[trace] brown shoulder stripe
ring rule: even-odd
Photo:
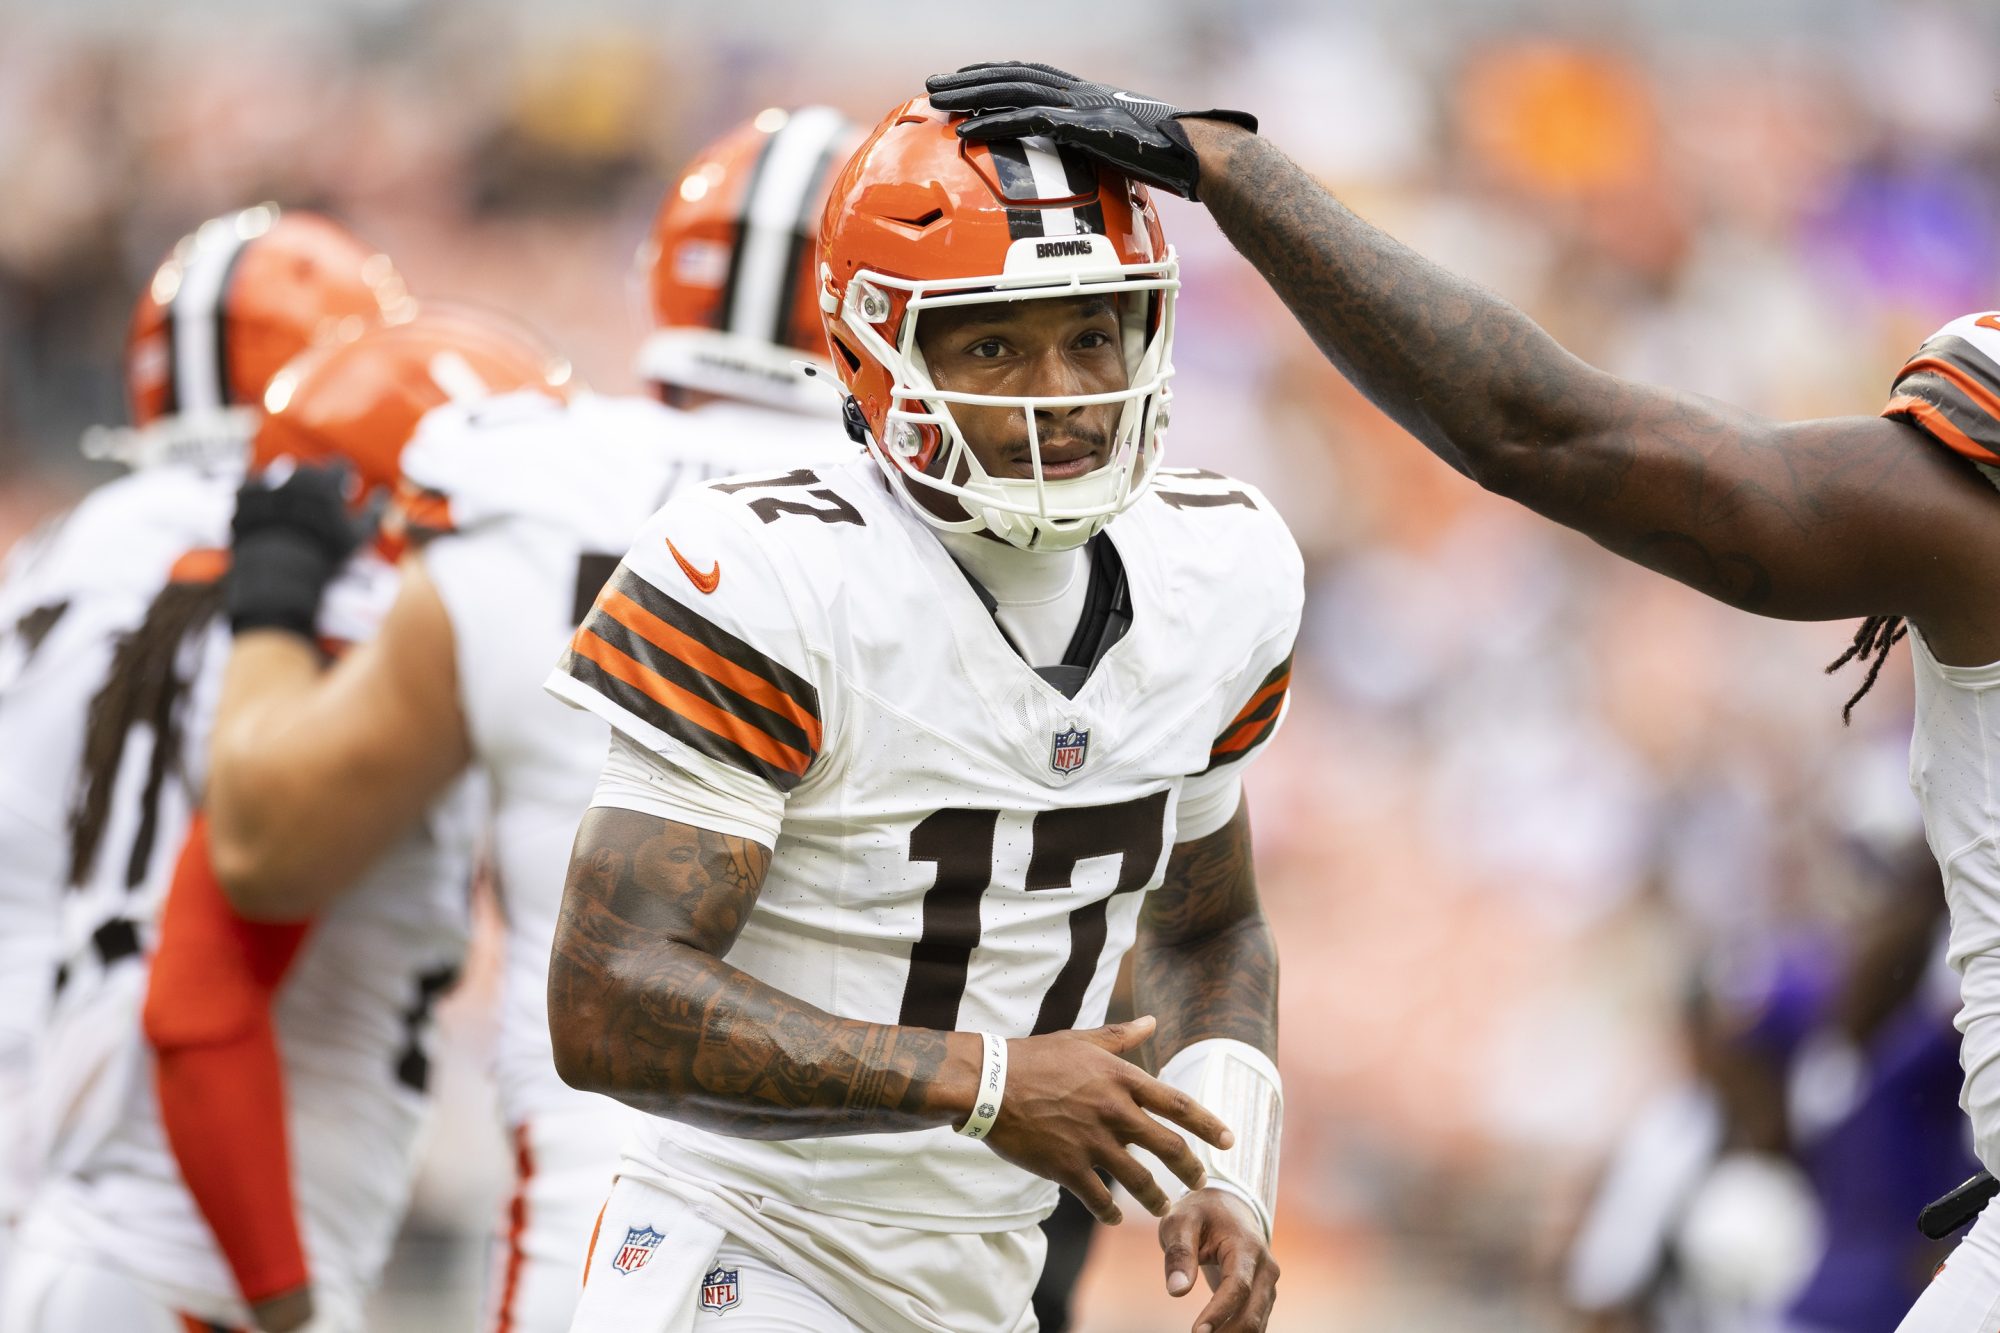
[[[1951,363],[1968,378],[1982,386],[1996,401],[2000,401],[2000,365],[1969,340],[1955,335],[1946,334],[1935,337],[1925,343],[1906,366],[1903,373],[1907,373],[1923,362],[1939,361]]]
[[[652,619],[641,623],[650,628],[655,620],[769,687],[770,692],[786,701],[777,711],[795,710],[798,721],[812,733],[814,746],[818,745],[819,696],[810,682],[649,583],[622,565],[599,596],[600,609],[612,595],[622,596]],[[680,639],[670,639],[657,645],[672,654]]]
[[[747,770],[786,790],[800,781],[822,743],[817,691],[807,681],[620,566],[603,588],[572,642],[561,668],[653,727],[714,758]]]
[[[1217,738],[1211,748],[1209,770],[1243,757],[1275,729],[1289,686],[1293,656],[1288,657],[1266,676],[1248,701]]]
[[[584,628],[655,675],[723,713],[758,730],[793,751],[810,755],[818,750],[821,737],[818,720],[762,678],[751,675],[646,613],[623,595],[614,592],[601,597],[596,611],[586,620]]]
[[[1904,366],[1895,383],[1895,394],[1881,415],[1906,419],[1957,452],[1981,462],[2000,462],[2000,368],[1966,340],[1952,336],[1933,338]]]
[[[1883,417],[1904,419],[1956,452],[1976,461],[2000,464],[2000,456],[1968,435],[1954,418],[1963,415],[1915,393],[1901,393],[1890,400],[1881,413]]]
[[[783,791],[797,785],[811,759],[677,688],[595,635],[588,624],[577,631],[559,669],[659,731],[712,758],[755,774]]]

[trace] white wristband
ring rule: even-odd
[[[981,1033],[983,1048],[982,1068],[973,1109],[965,1123],[957,1132],[969,1138],[982,1141],[995,1125],[1005,1091],[1007,1067],[1007,1053],[1005,1040],[991,1033]]]

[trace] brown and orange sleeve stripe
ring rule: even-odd
[[[559,669],[658,730],[715,759],[749,771],[782,790],[792,789],[803,777],[822,742],[819,696],[811,683],[620,566],[570,642]]]
[[[1929,340],[1900,372],[1882,416],[1907,420],[1951,449],[1978,462],[2000,465],[2000,366],[1966,340],[1948,333]]]
[[[1206,772],[1243,758],[1275,731],[1284,704],[1291,677],[1292,655],[1288,656],[1263,679],[1251,697],[1219,735],[1212,746]]]

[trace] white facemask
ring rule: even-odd
[[[869,446],[896,492],[928,523],[948,531],[988,531],[1022,549],[1063,550],[1080,546],[1149,489],[1160,458],[1157,436],[1167,420],[1178,263],[1172,249],[1156,263],[1121,264],[1108,238],[1090,234],[1058,247],[1032,237],[1014,242],[1002,274],[929,282],[908,281],[863,270],[852,277],[838,317],[863,350],[890,371],[893,385],[884,439]],[[1064,299],[1138,293],[1141,298],[1121,303],[1122,340],[1129,387],[1105,393],[1057,396],[1004,396],[941,390],[933,383],[916,344],[917,321],[924,310],[1005,301]],[[1036,410],[1121,403],[1107,463],[1083,476],[1052,481],[1042,476]],[[979,464],[950,410],[953,404],[1019,409],[1026,417],[1032,477],[994,478]],[[958,521],[941,517],[918,500],[913,487],[956,499],[969,517]],[[898,329],[887,330],[891,309],[888,288],[910,292]],[[928,469],[919,471],[916,461],[932,431],[942,438]]]

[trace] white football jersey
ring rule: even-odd
[[[520,394],[433,410],[402,458],[405,481],[417,492],[409,511],[424,540],[422,557],[452,620],[461,701],[478,767],[491,781],[490,852],[507,928],[497,1071],[503,1113],[510,1125],[603,1099],[568,1088],[555,1073],[547,1017],[547,967],[572,844],[607,753],[607,729],[592,718],[552,705],[540,687],[547,671],[643,522],[680,489],[749,469],[792,467],[854,453],[836,421],[722,402],[683,412],[644,398],[585,395],[565,405],[540,394]]]
[[[76,785],[89,701],[106,678],[117,639],[136,626],[176,558],[226,529],[240,471],[163,464],[107,482],[15,547],[0,583],[0,1220],[16,1212],[39,1166],[40,1148],[30,1141],[28,1115],[33,1073],[58,965],[62,893],[69,851],[68,812]]]
[[[2000,776],[2000,662],[1972,667],[1941,664],[1915,630],[1910,634],[1916,702],[1910,766],[1911,783],[1922,808],[1928,843],[1940,866],[1950,914],[1948,961],[1961,975],[1962,1008],[1955,1022],[1964,1036],[1960,1061],[1966,1075],[1960,1101],[1972,1122],[1975,1151],[1987,1169],[2000,1171],[2000,854],[2000,818],[1991,795]],[[1927,340],[1900,372],[1883,415],[1904,419],[1944,446],[1970,459],[2000,487],[2000,403],[1992,390],[2000,381],[2000,313],[1985,313],[1957,318]]]
[[[128,736],[99,850],[84,880],[63,893],[60,955],[48,1049],[37,1074],[36,1107],[49,1157],[48,1173],[23,1223],[29,1244],[117,1263],[172,1308],[235,1325],[247,1319],[224,1261],[184,1184],[161,1129],[141,1015],[157,921],[198,797],[213,712],[229,650],[229,632],[219,617],[184,645],[178,666],[190,685],[179,713],[181,761],[157,790],[147,790],[153,730],[141,724]],[[276,1001],[275,1018],[287,1094],[294,1191],[314,1282],[352,1299],[372,1286],[391,1245],[411,1185],[425,1102],[429,1014],[463,962],[467,925],[466,901],[476,829],[474,792],[467,785],[429,811],[424,822],[318,917]],[[357,556],[329,589],[319,623],[324,639],[352,641],[370,634],[396,593],[395,568],[370,550]],[[220,503],[209,507],[205,531],[186,531],[183,548],[226,546],[234,483],[218,482]],[[85,700],[104,682],[102,671],[84,684]]]
[[[548,687],[677,768],[724,788],[748,780],[783,794],[781,823],[761,893],[726,961],[775,988],[844,1018],[1018,1036],[1101,1025],[1146,892],[1161,882],[1186,779],[1241,760],[1266,742],[1282,718],[1303,593],[1301,558],[1284,524],[1254,489],[1213,474],[1176,471],[1106,529],[1092,563],[1124,568],[1131,624],[1069,698],[1019,658],[933,530],[892,495],[870,459],[735,480],[690,490],[646,524],[551,677]],[[766,1142],[719,1135],[667,1119],[648,1119],[643,1150],[666,1176],[696,1179],[858,1220],[940,1231],[997,1231],[1031,1223],[1053,1207],[1057,1188],[949,1129]]]
[[[214,544],[216,532],[226,532],[240,473],[164,464],[102,485],[30,539],[9,563],[0,596],[0,796],[0,950],[8,951],[0,975],[17,976],[30,961],[17,952],[30,941],[52,941],[68,844],[66,826],[90,699],[104,681],[117,638],[137,625],[175,560],[192,547]],[[52,949],[41,965],[46,972],[55,966]]]

